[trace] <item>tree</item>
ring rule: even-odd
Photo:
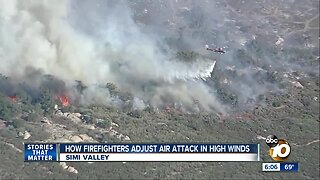
[[[110,93],[110,95],[116,95],[118,92],[117,86],[115,84],[111,83],[107,83],[106,86],[108,89]]]

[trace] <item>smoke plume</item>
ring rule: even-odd
[[[308,73],[319,74],[319,64],[308,65],[307,60],[319,55],[317,42],[313,42],[313,37],[294,33],[296,29],[288,29],[285,25],[295,20],[279,18],[275,19],[266,15],[253,15],[249,12],[240,11],[242,6],[253,11],[259,9],[272,8],[270,4],[276,4],[280,10],[294,9],[303,4],[297,4],[296,1],[271,3],[265,2],[251,4],[246,1],[238,2],[236,10],[229,1],[145,1],[61,0],[27,0],[23,1],[13,0],[8,1],[0,0],[0,73],[11,78],[16,82],[24,82],[34,87],[39,87],[45,84],[59,94],[67,94],[72,100],[84,105],[99,104],[121,107],[130,105],[137,109],[148,107],[165,107],[169,105],[188,111],[227,112],[233,103],[243,107],[248,103],[259,103],[258,96],[266,92],[282,90],[278,85],[283,82],[281,72],[304,71]],[[212,47],[225,47],[227,53],[222,56],[211,54],[204,49],[205,43]],[[300,47],[307,38],[306,47]],[[5,87],[5,91],[10,91],[10,87]]]
[[[74,95],[83,104],[97,103],[106,104],[117,104],[108,91],[100,86],[111,82],[123,91],[132,93],[134,97],[134,103],[136,107],[142,108],[148,105],[155,106],[163,106],[167,103],[179,103],[185,108],[192,108],[197,100],[204,110],[224,111],[222,107],[211,90],[200,79],[209,77],[214,67],[213,61],[203,57],[199,56],[187,62],[180,60],[176,57],[177,49],[173,49],[158,35],[140,27],[134,20],[132,11],[126,2],[110,1],[66,1],[62,0],[52,1],[46,0],[36,1],[32,0],[20,1],[15,0],[9,1],[0,0],[0,57],[1,61],[0,72],[5,75],[17,80],[30,83],[36,86],[40,84],[44,78],[40,78],[34,74],[48,74],[64,81],[66,87],[73,87],[75,80],[83,82],[87,87],[81,95]]]

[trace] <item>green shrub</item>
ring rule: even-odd
[[[6,98],[8,97],[2,96],[0,94],[0,118],[3,119],[7,120],[10,119],[15,116],[18,110],[13,106],[15,105]]]
[[[17,129],[20,128],[24,127],[25,121],[21,119],[16,118],[12,118],[14,119],[9,120],[7,124],[8,126],[11,125],[15,128]]]
[[[111,127],[111,120],[97,119],[97,124],[96,125],[101,128],[106,128]]]

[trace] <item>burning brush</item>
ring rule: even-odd
[[[64,95],[59,95],[61,96],[56,96],[56,99],[59,100],[60,104],[61,102],[62,107],[66,107],[69,106],[70,102],[70,101],[69,97],[68,97]]]
[[[18,100],[16,95],[12,95],[10,96],[9,97],[10,101],[16,103],[17,101]]]

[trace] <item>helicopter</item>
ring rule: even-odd
[[[215,48],[210,48],[209,45],[207,45],[205,46],[206,50],[211,51],[222,54],[225,54],[226,53],[225,49],[221,47]]]

